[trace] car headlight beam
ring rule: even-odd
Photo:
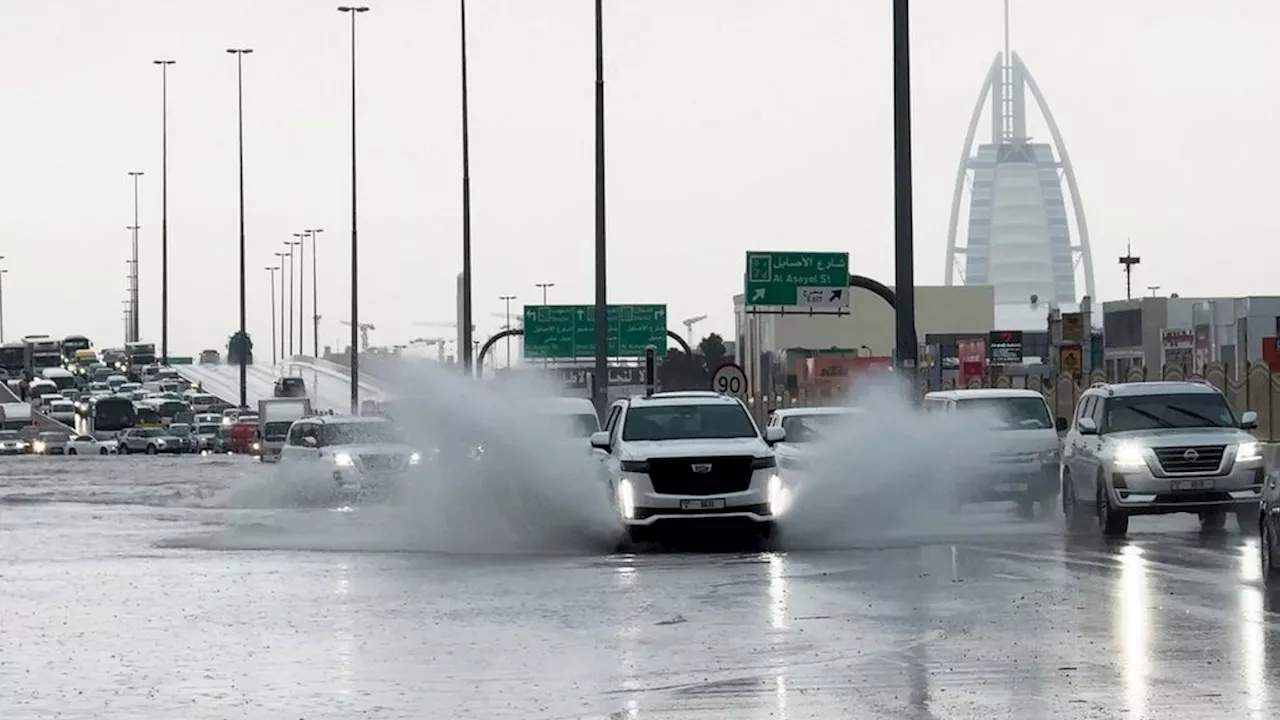
[[[1145,466],[1146,462],[1143,450],[1140,446],[1134,445],[1123,444],[1117,446],[1113,452],[1113,461],[1117,468],[1122,469],[1137,469]]]
[[[617,493],[618,507],[623,519],[628,520],[633,519],[635,515],[634,494],[634,489],[630,481],[624,479],[619,481],[617,488]]]
[[[775,517],[783,515],[789,507],[791,498],[791,492],[784,484],[781,478],[777,475],[772,475],[769,479],[767,488],[770,511]]]
[[[1261,447],[1260,443],[1256,442],[1245,442],[1238,445],[1236,457],[1236,461],[1253,461],[1263,459]]]
[[[347,453],[338,453],[333,456],[334,465],[338,467],[354,467],[354,461],[351,455]]]
[[[420,452],[414,452],[410,454],[408,461],[410,465],[417,465],[421,463],[422,458]]]

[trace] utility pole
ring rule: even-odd
[[[909,31],[909,0],[893,0],[893,31],[895,198],[895,293],[896,297],[895,342],[898,369],[909,383],[913,399],[917,391],[916,377],[919,351],[915,327],[912,162]]]
[[[607,364],[608,344],[606,227],[605,102],[603,24],[603,0],[595,0],[594,6],[595,20],[595,61],[596,67],[595,90],[595,301],[594,314],[594,371],[591,384],[593,400],[599,417],[606,418],[608,406],[608,381]]]
[[[511,321],[511,301],[517,298],[513,295],[505,295],[498,298],[505,302],[506,324],[504,329],[509,332],[512,328]],[[506,348],[506,366],[508,370],[511,368],[511,347],[510,345],[511,335],[507,334],[505,338]]]
[[[307,232],[292,233],[297,240],[299,256],[298,267],[298,297],[297,320],[298,330],[297,334],[298,344],[298,354],[305,354],[304,342],[305,332],[304,312],[305,308],[305,241]]]
[[[177,61],[160,59],[152,62],[161,67],[162,83],[162,204],[161,239],[162,291],[161,316],[161,364],[165,366],[169,365],[168,338],[168,262],[167,229],[167,70],[169,66],[174,65]]]
[[[272,346],[272,361],[273,367],[277,362],[277,347],[276,306],[275,273],[281,269],[280,267],[269,266],[264,269],[270,273],[271,291]]]
[[[462,223],[462,282],[460,352],[464,373],[471,374],[473,370],[473,332],[471,231],[469,129],[469,113],[467,57],[466,0],[460,0],[460,53],[461,87]]]
[[[130,326],[127,340],[135,342],[139,340],[138,312],[139,298],[139,275],[138,271],[140,222],[139,217],[139,178],[145,174],[141,171],[131,171],[127,174],[133,179],[134,189],[134,223],[129,228],[132,232],[132,270],[130,317]]]
[[[1140,264],[1141,258],[1132,255],[1131,248],[1131,244],[1127,242],[1126,247],[1126,255],[1119,258],[1119,264],[1123,266],[1123,271],[1126,276],[1126,300],[1132,300],[1131,285],[1133,266]]]
[[[243,107],[243,85],[242,62],[245,55],[252,53],[252,49],[244,48],[231,48],[226,51],[236,56],[237,66],[237,115],[239,171],[239,338],[240,342],[239,363],[239,407],[243,408],[247,407],[247,370],[249,347],[249,339],[246,328],[246,284],[245,229],[244,158]]]

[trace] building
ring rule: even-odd
[[[1006,330],[1042,330],[1048,306],[1074,313],[1083,294],[1096,297],[1088,229],[1077,182],[1061,133],[1040,89],[1019,56],[1007,48],[1008,29],[1006,20],[1006,49],[997,53],[984,80],[969,123],[955,181],[948,233],[945,285],[974,285],[989,285],[995,287],[995,325]],[[1048,127],[1051,142],[1033,142],[1027,131],[1026,99],[1029,93]],[[975,146],[976,132],[989,100],[990,139]],[[963,245],[959,244],[961,214],[967,200],[967,212]],[[1083,269],[1084,292],[1078,291],[1076,270]]]
[[[1104,360],[1108,373],[1113,377],[1120,377],[1132,367],[1160,368],[1169,365],[1181,366],[1189,372],[1200,372],[1207,362],[1223,362],[1234,372],[1241,372],[1247,364],[1264,360],[1264,349],[1268,343],[1273,347],[1280,332],[1280,297],[1208,298],[1185,298],[1174,295],[1169,297],[1148,297],[1103,303]]]
[[[735,323],[735,357],[746,373],[750,388],[787,386],[786,377],[800,375],[799,364],[818,352],[882,358],[892,356],[895,348],[895,311],[883,299],[867,290],[850,288],[850,312],[842,315],[811,315],[802,312],[782,314],[752,314],[746,312],[743,295],[734,295]],[[915,287],[917,337],[921,343],[930,335],[986,335],[995,328],[993,290],[990,286],[945,287],[937,286]]]

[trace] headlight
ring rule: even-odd
[[[409,465],[416,465],[420,464],[421,460],[421,455],[417,452],[412,452],[409,457]]]
[[[261,450],[261,444],[257,442],[254,442],[252,448],[255,452]]]
[[[628,520],[633,519],[635,514],[634,499],[634,490],[631,484],[628,480],[623,479],[618,483],[617,492],[618,507],[623,519]]]
[[[42,441],[36,441],[32,447],[34,452],[39,453],[43,453],[46,448],[46,444]]]
[[[166,441],[163,439],[157,439],[155,442],[156,445],[162,447],[166,445]]]
[[[353,467],[354,463],[353,458],[348,453],[338,453],[333,456],[335,466],[340,467]]]
[[[1257,442],[1246,442],[1240,444],[1237,449],[1237,453],[1236,457],[1237,461],[1253,461],[1262,459],[1261,445]]]
[[[768,484],[768,497],[771,514],[779,516],[785,513],[790,503],[790,491],[784,486],[781,477],[774,475],[770,477]]]
[[[1139,469],[1145,466],[1145,459],[1142,447],[1134,445],[1119,445],[1114,449],[1112,458],[1114,463],[1118,469]]]

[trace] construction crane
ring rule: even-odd
[[[433,345],[437,347],[437,357],[438,361],[441,365],[445,364],[445,357],[446,343],[454,341],[453,340],[444,338],[415,338],[410,340],[407,346],[431,346]]]
[[[360,323],[358,327],[361,339],[361,351],[369,351],[369,338],[368,333],[372,330],[376,330],[376,327],[370,323]],[[340,324],[351,326],[351,322],[343,319]]]
[[[696,344],[696,340],[693,335],[693,326],[706,319],[709,316],[704,314],[684,320],[681,324],[683,325],[686,331],[686,341],[692,344]]]

